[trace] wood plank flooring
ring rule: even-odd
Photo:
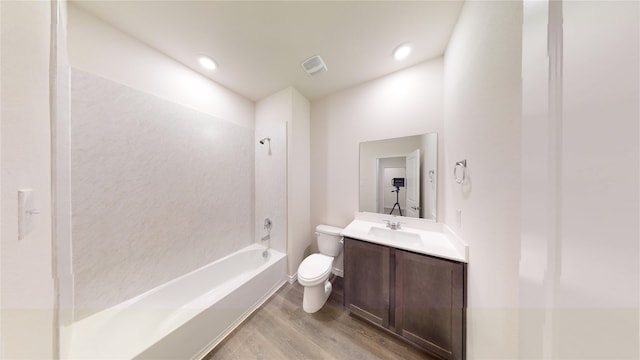
[[[383,331],[355,317],[349,315],[343,305],[343,293],[342,278],[336,276],[332,281],[334,288],[331,296],[323,308],[315,314],[306,314],[302,308],[303,287],[297,283],[286,284],[229,336],[206,356],[204,360],[287,359],[435,359],[426,353]]]

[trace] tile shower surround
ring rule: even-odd
[[[254,131],[79,70],[71,69],[71,173],[72,227],[75,315],[76,320],[128,299],[250,244],[253,238]]]

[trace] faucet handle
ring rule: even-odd
[[[381,220],[386,223],[386,227],[390,227],[389,228],[391,227],[391,222],[388,220]]]

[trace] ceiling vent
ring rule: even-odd
[[[314,56],[305,60],[302,64],[303,67],[308,74],[313,76],[322,72],[328,71],[328,69],[320,56]]]

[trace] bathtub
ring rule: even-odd
[[[286,254],[270,249],[267,259],[263,258],[264,247],[254,244],[217,261],[171,281],[134,298],[62,328],[61,333],[61,358],[73,359],[200,359],[212,349],[227,335],[283,285],[286,271]]]

